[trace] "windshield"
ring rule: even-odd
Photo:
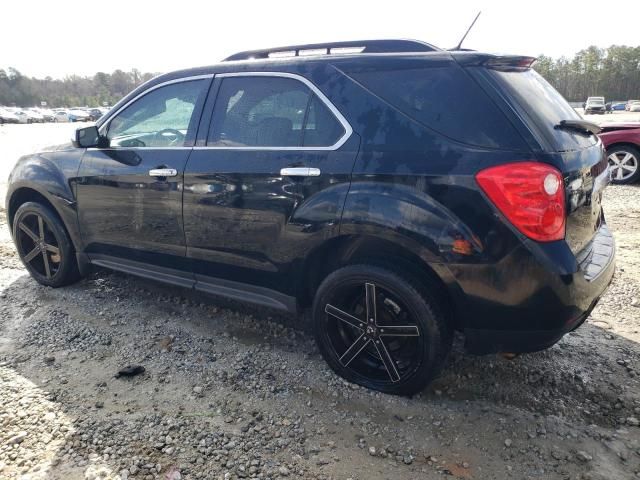
[[[568,103],[560,93],[556,90],[541,76],[535,70],[530,69],[525,71],[508,71],[488,70],[490,74],[513,100],[518,111],[528,125],[543,147],[549,148],[553,151],[563,151],[587,148],[597,143],[597,138],[593,135],[588,135],[575,131],[555,128],[563,120],[583,120],[578,114]]]
[[[587,103],[595,105],[603,105],[604,103],[605,102],[601,99],[589,99],[587,102]]]

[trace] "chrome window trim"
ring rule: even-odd
[[[323,93],[308,79],[300,75],[286,72],[264,71],[256,72],[236,72],[216,74],[215,78],[244,77],[277,77],[293,79],[302,83],[310,89],[325,105],[339,122],[342,126],[344,130],[344,134],[331,146],[226,146],[216,146],[212,145],[200,146],[193,146],[194,150],[234,150],[257,151],[334,151],[338,149],[351,137],[353,130],[351,126],[346,119],[341,113]]]
[[[111,122],[118,114],[142,97],[155,90],[162,87],[173,84],[212,78],[215,74],[206,74],[187,77],[183,77],[166,81],[155,85],[141,92],[111,114],[99,128],[99,135],[105,135]],[[188,148],[192,147],[177,146],[175,147],[111,147],[108,149],[130,149],[134,148],[141,149],[147,148],[150,149],[165,149]]]

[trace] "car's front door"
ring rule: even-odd
[[[296,286],[292,268],[302,260],[307,251],[327,234],[324,227],[337,229],[359,143],[347,122],[312,83],[298,75],[259,72],[217,75],[211,90],[217,93],[206,144],[195,147],[185,170],[184,203],[185,235],[197,282],[196,288],[290,310]]]
[[[182,79],[151,87],[110,118],[100,129],[102,135],[108,139],[107,148],[88,148],[82,160],[77,188],[79,224],[86,252],[93,263],[145,274],[145,269],[151,268],[175,283],[192,283],[192,275],[185,259],[186,250],[182,214],[182,184],[184,168],[191,152],[202,108],[212,78],[208,76]]]

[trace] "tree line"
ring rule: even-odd
[[[590,96],[603,96],[608,101],[636,99],[640,99],[640,46],[636,47],[620,46],[613,45],[608,48],[600,48],[592,46],[580,51],[572,58],[563,57],[556,59],[541,55],[533,68],[544,77],[569,101],[581,102]]]
[[[541,54],[534,67],[545,78],[569,101],[582,102],[589,96],[604,96],[608,101],[617,100],[640,99],[640,47],[614,46],[605,49],[592,46],[578,52],[573,58],[562,57],[555,59]],[[92,76],[85,77],[74,75],[61,79],[44,78],[40,79],[25,76],[12,67],[6,70],[0,69],[0,105],[13,106],[39,106],[41,101],[45,101],[49,107],[93,106],[106,104],[112,105],[139,84],[151,78],[154,74],[141,72],[135,69],[128,72],[117,70],[111,73],[99,72]]]
[[[117,70],[111,73],[99,72],[92,76],[82,76],[72,75],[62,79],[53,79],[49,77],[39,79],[23,75],[13,67],[6,70],[0,68],[0,105],[25,107],[40,106],[42,102],[46,102],[48,108],[63,107],[113,105],[134,88],[155,75],[150,73],[142,73],[135,69],[128,72]]]

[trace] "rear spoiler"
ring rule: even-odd
[[[452,55],[459,64],[463,66],[476,66],[505,71],[525,71],[531,68],[537,59],[536,57],[515,55],[497,55],[487,54],[469,51],[453,51]]]

